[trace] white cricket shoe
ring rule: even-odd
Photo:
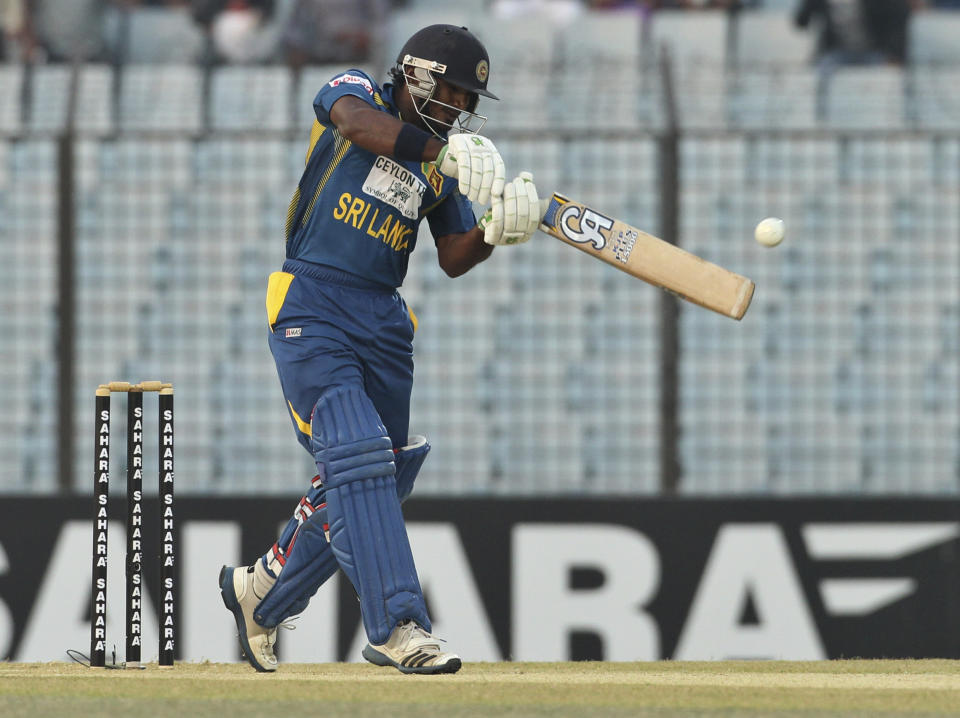
[[[274,650],[278,629],[274,628],[270,629],[262,627],[253,620],[253,613],[261,599],[256,596],[253,587],[254,578],[253,567],[236,567],[222,566],[219,576],[219,583],[224,604],[234,615],[241,647],[245,658],[257,671],[264,672],[276,671],[278,663]]]
[[[427,674],[456,673],[461,667],[462,663],[459,656],[441,651],[438,640],[432,636],[412,620],[407,620],[396,626],[385,644],[376,646],[368,643],[361,653],[366,660],[379,666],[392,666],[406,674]]]

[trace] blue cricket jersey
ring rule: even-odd
[[[420,221],[426,216],[433,237],[469,231],[476,223],[471,203],[459,193],[456,179],[444,176],[429,163],[405,162],[374,154],[347,141],[330,121],[329,112],[335,101],[347,94],[358,97],[380,111],[399,116],[393,97],[393,86],[388,82],[382,88],[361,70],[351,69],[332,78],[317,94],[314,103],[316,118],[311,134],[305,169],[290,205],[286,226],[286,258],[337,268],[378,284],[393,288],[401,286],[407,270],[409,255],[415,247]]]

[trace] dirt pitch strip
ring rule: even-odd
[[[88,717],[152,718],[156,716],[236,718],[292,715],[365,716],[380,718],[495,718],[503,716],[548,716],[552,718],[631,717],[694,717],[819,716],[840,717],[960,715],[960,661],[936,660],[898,661],[851,660],[815,662],[467,663],[458,674],[446,676],[404,676],[395,671],[364,664],[287,664],[274,674],[258,674],[244,664],[178,664],[171,669],[148,665],[144,671],[92,669],[73,663],[20,664],[0,662],[0,715],[5,718]]]

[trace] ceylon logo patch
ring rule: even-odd
[[[407,219],[416,219],[426,187],[425,183],[419,177],[402,165],[384,156],[378,156],[363,185],[363,191],[368,194],[400,211]]]

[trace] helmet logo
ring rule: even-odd
[[[476,67],[476,76],[478,80],[482,83],[486,83],[489,72],[489,66],[487,60],[481,59],[478,63]]]

